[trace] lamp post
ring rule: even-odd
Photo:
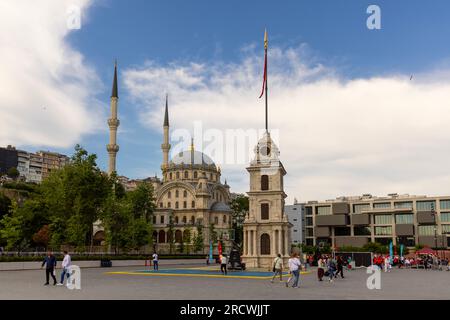
[[[435,247],[436,253],[438,248],[437,239],[437,214],[435,210],[434,203],[431,203],[431,212],[434,217],[434,233]]]

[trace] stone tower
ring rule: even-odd
[[[114,72],[114,76],[112,90],[110,107],[111,111],[111,116],[108,120],[108,123],[110,131],[110,136],[109,143],[107,146],[107,150],[109,155],[109,159],[108,174],[116,171],[116,155],[119,150],[119,146],[117,144],[117,130],[120,124],[118,117],[117,119],[118,103],[118,96],[117,73],[117,62],[115,62]]]
[[[163,176],[165,171],[168,168],[169,164],[169,153],[171,146],[169,142],[169,126],[168,105],[168,95],[166,95],[165,111],[163,127],[163,143],[161,146],[162,151],[163,155],[163,162],[161,168],[163,172]]]
[[[243,261],[250,267],[270,267],[277,254],[281,254],[284,262],[287,263],[290,252],[290,229],[292,226],[288,221],[287,217],[284,213],[284,208],[286,195],[284,191],[283,180],[286,172],[282,164],[279,160],[279,152],[278,148],[270,137],[270,133],[266,131],[255,148],[255,157],[247,169],[250,175],[250,191],[247,193],[249,197],[249,212],[243,224],[244,240]]]

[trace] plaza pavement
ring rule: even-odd
[[[288,288],[277,280],[272,284],[269,280],[265,279],[223,277],[217,272],[218,277],[201,277],[193,275],[175,276],[167,275],[163,276],[139,274],[132,274],[143,268],[129,267],[115,267],[111,268],[90,268],[82,269],[81,290],[70,290],[63,286],[43,286],[45,279],[44,270],[10,271],[0,271],[0,299],[114,299],[146,299],[207,300],[211,299],[228,300],[267,300],[290,299],[313,299],[317,300],[330,299],[450,299],[450,272],[443,271],[405,270],[393,269],[391,273],[381,273],[381,290],[369,290],[366,286],[367,275],[365,269],[359,269],[345,273],[346,279],[338,279],[331,283],[327,281],[318,282],[314,268],[310,274],[301,275],[300,289]],[[61,271],[57,270],[57,279]],[[110,272],[121,272],[121,274],[115,274]],[[184,265],[178,268],[188,268]],[[192,268],[199,268],[193,264]],[[165,269],[163,264],[160,268]]]

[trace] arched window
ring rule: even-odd
[[[188,171],[185,171],[184,174],[184,178],[187,179],[188,177]]]
[[[175,235],[175,242],[177,243],[181,243],[182,241],[182,234],[181,230],[176,230]]]
[[[183,192],[183,197],[187,197],[187,192],[185,189]]]
[[[226,223],[227,221],[227,217],[225,214],[223,217],[223,223]]]
[[[168,197],[170,200],[171,196],[171,191],[168,191]]]
[[[156,224],[157,219],[156,215],[153,215],[153,224]]]
[[[173,231],[170,231],[170,229],[167,233],[167,241],[168,243],[172,243],[173,239]]]
[[[171,173],[169,175],[170,180],[172,180],[173,176],[171,171]]]
[[[175,197],[178,198],[179,196],[179,190],[176,190],[175,193]]]
[[[261,245],[260,250],[261,254],[266,255],[270,255],[270,236],[267,234],[265,233],[261,235]]]
[[[160,202],[160,208],[163,208],[163,204],[164,203]]]
[[[187,207],[187,201],[183,201],[183,208],[186,209]]]
[[[195,180],[198,176],[198,175],[197,171],[194,171],[194,178]]]
[[[166,236],[164,231],[162,230],[159,231],[158,242],[161,243],[165,243],[166,241]]]
[[[177,202],[179,201],[175,202],[175,209],[178,209],[179,207],[179,203]]]
[[[261,178],[261,190],[269,190],[269,179],[268,175],[262,175]]]
[[[175,224],[178,224],[179,223],[179,219],[177,215],[175,218]]]
[[[191,216],[191,224],[195,224],[195,217],[193,216]]]
[[[160,223],[163,224],[164,224],[164,215],[161,215],[160,218]]]
[[[191,206],[193,208],[195,208],[195,201],[192,201]]]
[[[219,221],[218,217],[216,217],[214,218],[214,222],[216,225],[220,222]]]
[[[186,215],[185,217],[184,215],[182,220],[185,225],[187,221]]]
[[[158,235],[157,231],[154,231],[152,235],[153,239],[153,242],[156,243],[157,243]]]
[[[167,207],[170,208],[171,208],[171,202],[168,202]]]
[[[268,220],[269,218],[269,205],[268,203],[265,203],[261,204],[261,219],[264,220]]]
[[[180,172],[177,171],[176,174],[176,178],[179,179],[180,177]]]

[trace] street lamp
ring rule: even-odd
[[[434,231],[435,247],[436,252],[438,248],[437,241],[437,212],[435,211],[434,202],[432,202],[431,205],[431,212],[434,217]]]

